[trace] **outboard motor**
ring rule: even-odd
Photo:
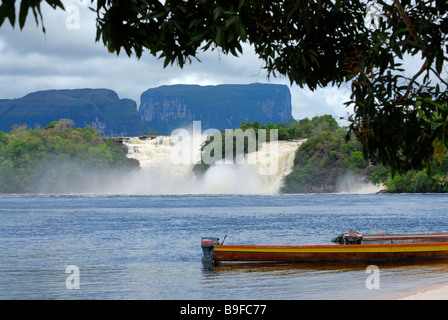
[[[219,238],[207,237],[203,237],[201,240],[201,247],[203,251],[203,255],[202,262],[205,268],[209,269],[213,267],[214,263],[214,246],[219,244]]]

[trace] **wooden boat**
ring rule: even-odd
[[[337,244],[323,245],[304,245],[300,246],[282,245],[228,245],[220,244],[218,238],[202,238],[201,245],[204,255],[202,260],[205,265],[214,265],[226,262],[344,262],[355,261],[362,262],[422,260],[448,260],[448,233],[425,233],[403,234],[362,234],[352,231],[332,239]]]

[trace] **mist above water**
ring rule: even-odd
[[[348,172],[339,177],[337,182],[336,189],[336,193],[343,193],[368,194],[377,193],[385,188],[384,186],[375,184],[368,180],[367,178],[351,172]]]

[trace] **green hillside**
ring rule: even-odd
[[[72,129],[72,121],[66,120],[50,123],[45,129],[27,129],[23,127],[18,127],[7,134],[0,131],[0,193],[17,193],[32,192],[59,193],[86,192],[92,189],[94,178],[101,179],[100,183],[104,185],[118,172],[123,172],[138,168],[139,164],[134,160],[128,159],[124,150],[115,146],[112,139],[103,140],[98,132],[89,127]]]
[[[361,181],[384,185],[386,192],[448,192],[448,153],[445,152],[444,156],[433,160],[430,168],[420,171],[411,170],[401,175],[392,176],[390,169],[377,163],[375,159],[364,159],[361,149],[361,145],[352,137],[347,141],[347,129],[332,125],[333,121],[328,117],[316,117],[311,120],[307,119],[301,120],[296,124],[298,130],[302,130],[302,137],[309,139],[300,146],[296,153],[293,171],[285,177],[282,192],[287,193],[306,193],[335,192],[339,181],[346,175],[355,176]],[[307,128],[305,133],[303,127]]]

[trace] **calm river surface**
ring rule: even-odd
[[[217,299],[266,299],[387,299],[399,296],[411,291],[448,282],[448,264],[444,262],[407,265],[379,265],[380,289],[366,289],[366,280],[371,274],[366,272],[367,265],[312,265],[292,264],[270,265],[231,265],[208,270],[202,268],[200,241],[202,236],[215,236],[222,239],[227,233],[226,244],[329,244],[332,237],[353,228],[361,232],[414,232],[440,232],[448,230],[448,196],[431,194],[403,195],[384,194],[366,195],[344,194],[321,194],[317,195],[186,195],[149,196],[35,195],[0,196],[0,299]],[[79,272],[79,289],[68,289],[65,282],[75,283],[72,273],[65,273],[68,266],[75,266]]]

